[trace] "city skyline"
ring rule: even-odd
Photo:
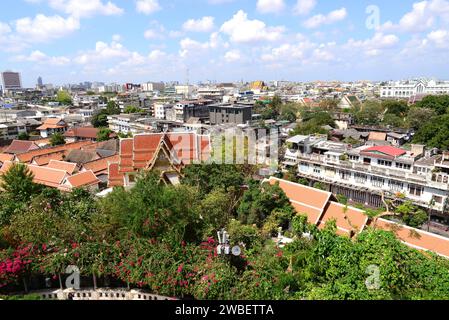
[[[136,1],[24,0],[20,1],[8,1],[9,9],[0,13],[0,70],[13,70],[22,73],[24,87],[35,86],[37,77],[42,76],[46,83],[60,84],[87,81],[118,82],[177,81],[184,82],[188,79],[193,82],[212,80],[223,82],[258,79],[299,81],[332,80],[352,81],[357,80],[396,80],[421,76],[446,79],[447,69],[444,58],[449,36],[449,2],[445,0],[414,1],[408,0],[392,4],[382,0],[351,3],[344,1],[327,2],[318,0],[268,0],[250,1],[216,0],[199,0],[194,2],[145,0]]]

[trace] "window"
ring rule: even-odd
[[[404,186],[404,184],[402,182],[393,180],[390,180],[389,183],[389,188],[394,191],[402,191]]]
[[[343,170],[340,170],[339,173],[341,179],[345,180],[349,180],[351,177],[351,172]]]
[[[316,174],[321,174],[321,167],[319,166],[314,166],[313,172]]]
[[[396,167],[400,169],[409,170],[411,169],[411,165],[409,164],[400,163],[396,163]]]
[[[362,184],[366,183],[368,176],[366,174],[356,173],[355,174],[355,181],[358,183],[362,183]]]
[[[392,162],[390,161],[382,160],[378,160],[378,164],[382,166],[386,166],[390,167],[392,166]]]
[[[351,161],[359,161],[359,156],[350,155],[349,158]]]
[[[376,177],[372,177],[371,180],[372,185],[379,188],[382,188],[384,185],[385,180],[382,178]]]
[[[433,199],[435,203],[442,204],[443,202],[443,197],[439,196],[435,196],[434,194]]]
[[[409,191],[410,195],[414,196],[419,197],[422,195],[423,191],[423,187],[415,185],[409,185]]]

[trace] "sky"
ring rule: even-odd
[[[447,61],[449,45],[449,0],[427,0],[423,1],[359,0],[3,0],[0,15],[0,70],[21,71],[23,84],[31,88],[41,75],[45,83],[62,84],[86,81],[119,82],[176,81],[194,83],[200,81],[225,81],[278,80],[301,81],[330,80],[352,81],[359,80],[389,80],[422,77],[448,78],[449,65]]]

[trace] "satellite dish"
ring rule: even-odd
[[[232,248],[232,254],[235,256],[240,256],[241,252],[241,248],[238,246],[236,246]]]

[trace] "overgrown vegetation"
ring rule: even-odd
[[[31,175],[21,166],[14,167],[8,174],[3,176],[0,209],[0,286],[4,292],[37,274],[55,278],[69,265],[77,265],[83,275],[118,279],[135,287],[141,287],[162,295],[203,299],[449,299],[449,262],[445,259],[409,248],[398,241],[393,233],[368,228],[354,240],[336,235],[336,223],[331,223],[322,231],[308,224],[306,217],[296,214],[285,195],[279,187],[253,181],[251,168],[243,166],[189,166],[184,172],[185,178],[180,186],[168,186],[161,184],[157,173],[142,174],[133,190],[117,188],[105,198],[97,199],[84,190],[77,190],[70,194],[63,194],[56,190],[38,187],[33,184]],[[231,245],[240,245],[243,249],[242,256],[224,259],[216,255],[216,231],[225,226],[230,234]],[[280,250],[271,239],[280,227],[295,241]],[[379,268],[380,286],[375,290],[366,285],[369,267],[373,265]],[[303,233],[310,233],[314,238],[303,238]]]

